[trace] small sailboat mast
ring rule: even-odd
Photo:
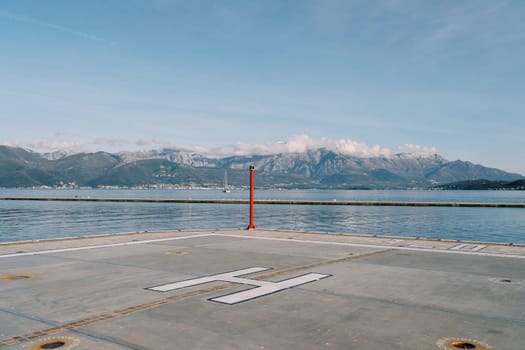
[[[227,172],[225,169],[224,176],[224,187],[223,192],[225,193],[230,192],[230,190],[228,186],[227,179]]]

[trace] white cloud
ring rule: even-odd
[[[113,138],[99,137],[100,138],[96,138],[93,140],[93,144],[97,145],[112,146],[116,146],[129,144],[129,141],[124,139]]]
[[[181,146],[179,145],[170,145],[170,147],[183,151],[190,152],[194,152],[213,157],[221,157],[235,155],[239,156],[254,155],[265,155],[283,153],[300,153],[321,148],[325,148],[339,153],[363,158],[370,157],[387,157],[392,156],[395,152],[388,148],[376,144],[371,146],[361,142],[349,139],[330,139],[324,138],[318,139],[314,139],[305,134],[291,136],[285,141],[272,142],[257,144],[238,143],[227,146],[211,148]],[[428,147],[410,144],[398,147],[400,151],[405,151],[411,153],[428,153],[433,154],[438,151],[433,147]]]
[[[398,147],[399,151],[404,152],[412,153],[425,154],[434,154],[438,153],[438,151],[436,147],[430,147],[411,144],[406,144]]]
[[[2,145],[12,147],[22,147],[21,144],[21,142],[17,140],[0,140],[0,145]]]
[[[92,143],[85,143],[77,141],[38,139],[25,144],[18,141],[0,141],[0,144],[11,146],[26,147],[39,151],[53,151],[57,150],[76,151],[94,151],[107,150],[119,146],[129,145],[140,146],[143,150],[163,148],[170,148],[185,152],[201,154],[205,156],[218,158],[232,156],[267,155],[283,153],[301,153],[322,148],[343,154],[362,158],[373,157],[390,157],[396,153],[435,154],[439,151],[435,147],[410,144],[406,144],[396,147],[395,151],[390,148],[377,145],[371,145],[351,139],[333,139],[325,138],[315,139],[306,134],[292,135],[288,140],[255,144],[243,143],[209,148],[198,146],[188,146],[171,143],[155,138],[146,138],[138,139],[134,143],[124,139],[102,137],[94,139]]]
[[[159,146],[166,145],[167,143],[159,139],[155,138],[151,139],[147,138],[142,138],[140,139],[139,139],[134,143],[138,146]]]
[[[42,150],[76,150],[81,149],[82,143],[74,141],[60,141],[41,139],[37,139],[39,140],[34,140],[29,143],[29,147],[33,149]]]
[[[370,146],[364,143],[348,139],[314,139],[305,134],[291,136],[288,140],[273,143],[257,144],[248,144],[238,143],[232,146],[231,152],[235,155],[264,154],[287,153],[300,153],[320,148],[324,148],[344,154],[362,157],[389,156],[393,153],[388,148],[384,148],[378,145]]]

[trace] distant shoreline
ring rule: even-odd
[[[381,201],[338,201],[334,200],[330,201],[292,200],[256,200],[254,204],[263,205],[326,205],[349,206],[394,206],[417,207],[473,207],[496,208],[525,208],[525,203],[479,203],[457,202],[435,202]],[[205,199],[166,199],[144,198],[87,198],[77,197],[73,198],[63,197],[0,197],[0,201],[56,201],[79,202],[117,202],[140,203],[182,203],[205,204],[249,204],[248,200]]]
[[[333,190],[350,191],[441,191],[525,191],[525,180],[519,180],[521,185],[514,187],[509,187],[501,186],[499,182],[494,181],[488,186],[478,186],[460,185],[466,182],[441,185],[430,187],[396,188],[377,188],[365,187],[345,188],[303,187],[298,188],[294,187],[260,187],[255,189],[260,190],[283,190],[287,191],[300,190],[310,190],[329,191]],[[83,187],[58,187],[40,186],[18,187],[4,187],[0,186],[0,189],[15,190],[140,190],[171,190],[175,191],[180,190],[222,190],[224,187],[206,187],[164,186],[147,185],[143,186],[133,186],[129,187],[123,186]],[[244,191],[250,189],[245,186],[239,186],[230,188],[234,191]]]

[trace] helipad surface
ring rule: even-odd
[[[0,347],[7,349],[320,349],[460,349],[525,349],[525,247],[478,243],[320,234],[258,230],[248,231],[225,230],[200,232],[156,232],[0,245]]]

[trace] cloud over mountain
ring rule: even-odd
[[[53,150],[66,150],[77,149],[82,146],[82,142],[72,141],[51,140],[43,139],[37,139],[29,143],[29,147],[34,149]]]
[[[311,150],[324,149],[345,155],[362,158],[377,157],[389,157],[401,152],[421,154],[434,154],[438,152],[435,147],[410,144],[401,145],[393,149],[376,144],[372,145],[348,138],[337,139],[323,138],[316,139],[306,134],[301,134],[290,136],[285,140],[261,143],[245,143],[239,142],[229,145],[213,147],[206,147],[190,145],[183,145],[158,138],[142,138],[135,140],[129,140],[118,138],[99,137],[87,142],[67,139],[62,134],[50,139],[39,139],[29,142],[26,147],[39,151],[97,151],[101,149],[111,152],[120,150],[124,147],[144,151],[153,149],[166,148],[175,149],[186,152],[198,153],[208,157],[217,158],[232,156],[242,156],[303,153]],[[4,142],[0,140],[0,144],[25,147],[22,142]]]
[[[333,139],[325,138],[315,139],[306,134],[300,134],[289,137],[286,141],[259,143],[260,144],[238,143],[221,147],[210,148],[181,146],[172,144],[170,147],[187,151],[191,151],[212,157],[236,156],[265,155],[287,153],[301,153],[322,148],[342,154],[351,156],[364,158],[373,157],[389,157],[396,153],[391,149],[376,144],[371,146],[365,143],[350,139]],[[399,149],[411,152],[433,154],[437,152],[436,147],[428,147],[410,144],[407,144],[399,147]]]

